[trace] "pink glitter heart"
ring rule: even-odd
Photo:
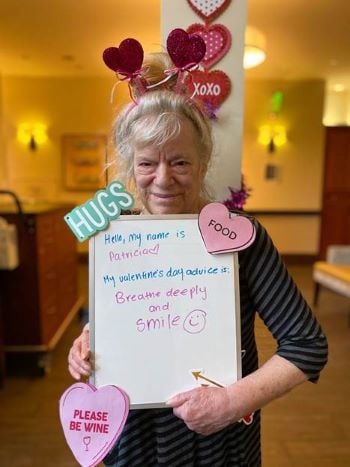
[[[219,24],[210,25],[192,24],[187,29],[188,34],[197,34],[202,37],[206,45],[206,52],[204,57],[201,62],[201,63],[205,69],[209,69],[222,58],[225,56],[231,45],[231,34],[229,30],[226,26]]]
[[[198,64],[204,57],[206,50],[204,40],[199,35],[193,34],[189,34],[183,29],[178,28],[171,31],[167,39],[167,50],[172,60],[176,67],[182,68],[192,64]]]
[[[216,254],[239,251],[245,249],[254,242],[256,234],[255,227],[249,219],[240,215],[235,215],[231,218],[227,207],[220,203],[210,203],[203,208],[200,213],[198,222],[200,231],[208,253]]]
[[[61,397],[60,402],[60,418],[66,440],[79,464],[85,467],[92,467],[97,465],[106,455],[111,449],[122,432],[128,414],[129,406],[128,397],[121,389],[115,386],[109,385],[96,389],[93,385],[82,383],[75,383],[66,390]]]
[[[103,55],[103,60],[106,65],[111,69],[116,72],[128,75],[130,75],[139,70],[142,66],[144,54],[143,49],[141,45],[137,40],[130,38],[124,40],[120,43],[119,47],[111,47],[104,50]]]

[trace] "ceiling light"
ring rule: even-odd
[[[336,84],[332,87],[332,89],[333,91],[338,92],[343,92],[345,90],[345,86],[342,84],[338,83]]]
[[[265,61],[266,57],[266,40],[264,35],[257,29],[248,25],[246,28],[245,35],[244,61],[243,63],[244,69],[250,69],[255,67],[259,65]]]

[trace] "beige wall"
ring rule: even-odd
[[[251,196],[248,201],[247,208],[251,209],[278,210],[320,210],[323,170],[324,129],[322,123],[324,92],[324,81],[262,81],[248,81],[246,85],[245,117],[244,126],[244,152],[242,169],[245,174],[250,185],[254,188]],[[258,130],[260,126],[266,122],[270,108],[270,102],[273,92],[279,90],[284,91],[284,100],[282,109],[277,119],[286,125],[288,141],[284,147],[277,149],[273,155],[269,154],[266,149],[257,142]],[[278,168],[278,177],[274,180],[266,180],[264,176],[265,167],[267,163],[274,163]]]
[[[92,193],[82,192],[67,192],[63,186],[62,171],[61,136],[68,133],[109,134],[114,111],[114,106],[110,104],[110,93],[115,78],[48,78],[4,77],[3,82],[3,112],[5,124],[4,128],[7,145],[5,156],[8,166],[8,185],[24,199],[56,201],[70,201],[79,203],[89,198]],[[16,139],[17,128],[20,123],[34,121],[42,122],[47,125],[49,140],[35,151],[31,151]],[[119,102],[124,101],[127,91],[120,86],[116,93]]]
[[[350,125],[350,91],[345,91],[347,90],[337,92],[331,90],[327,92],[325,101],[324,116],[324,125],[327,126]]]
[[[247,184],[252,187],[252,193],[246,205],[246,209],[257,211],[317,211],[321,209],[324,147],[324,129],[322,125],[324,98],[324,82],[320,80],[300,81],[282,81],[261,80],[257,81],[248,81],[246,85],[244,145],[242,170],[246,177]],[[264,216],[263,222],[270,232],[275,242],[283,253],[300,253],[315,254],[318,250],[320,217],[314,215],[306,217],[276,217]],[[288,143],[271,154],[257,140],[259,127],[267,121],[271,108],[270,104],[272,94],[279,89],[285,93],[282,109],[276,120],[286,126]],[[267,163],[277,166],[277,177],[271,180],[265,179],[265,170]]]

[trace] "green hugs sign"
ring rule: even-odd
[[[126,191],[124,185],[118,181],[114,181],[109,184],[106,189],[97,191],[93,198],[82,205],[75,208],[64,217],[64,219],[79,241],[83,241],[95,234],[98,231],[106,229],[110,221],[119,217],[122,210],[129,209],[134,205],[134,199],[132,195]]]

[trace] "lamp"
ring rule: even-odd
[[[244,58],[243,63],[244,69],[250,69],[255,67],[261,64],[265,61],[266,57],[266,51],[265,53],[266,45],[266,40],[264,35],[257,29],[251,26],[247,26],[245,32],[245,37]]]
[[[283,146],[287,141],[286,130],[285,126],[281,124],[270,123],[262,125],[259,129],[258,142],[263,145],[267,147],[269,152],[271,153],[275,152],[276,148]]]
[[[260,126],[258,134],[258,142],[268,148],[268,152],[272,153],[275,152],[276,148],[283,146],[287,141],[287,136],[286,129],[285,125],[279,122],[278,116],[282,109],[284,97],[284,93],[280,90],[273,92],[271,97],[270,104],[270,113],[268,119],[266,123]]]
[[[29,150],[34,151],[42,144],[48,140],[47,131],[47,127],[44,123],[36,122],[32,123],[24,122],[19,125],[17,131],[17,139],[23,144],[28,146]]]

